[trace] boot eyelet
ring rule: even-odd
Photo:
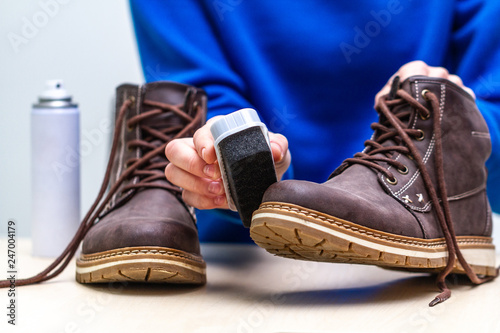
[[[428,115],[424,115],[420,113],[419,114],[420,119],[424,120],[428,120],[430,117],[430,113],[426,114]]]
[[[408,174],[409,170],[407,166],[403,166],[405,167],[402,169],[397,169],[397,170],[400,174],[404,175]]]
[[[428,101],[429,100],[427,96],[425,95],[430,92],[429,90],[425,89],[423,90],[422,90],[421,94],[424,99],[424,100]]]
[[[396,185],[398,182],[397,178],[393,177],[395,178],[391,179],[388,177],[387,176],[386,180],[389,184],[394,185]]]
[[[420,141],[424,140],[425,136],[424,132],[423,131],[419,129],[418,132],[419,132],[419,136],[418,136],[414,138],[418,141]]]

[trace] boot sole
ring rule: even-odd
[[[393,269],[418,272],[439,272],[447,263],[448,253],[444,238],[436,239],[424,239],[407,237],[383,232],[368,228],[312,210],[291,204],[275,202],[266,202],[254,213],[250,230],[250,234],[255,243],[269,252],[278,256],[294,259],[325,262],[364,264],[375,265]],[[457,236],[457,241],[463,255],[476,274],[490,276],[496,276],[496,257],[495,248],[490,237],[470,236]],[[453,273],[465,274],[464,270],[457,261]]]
[[[81,254],[76,263],[76,280],[80,283],[134,282],[145,283],[193,284],[206,284],[206,265],[201,256],[197,256],[183,251],[161,247],[129,247],[91,254]]]

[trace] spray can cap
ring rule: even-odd
[[[59,79],[53,80],[46,80],[46,89],[39,97],[38,103],[33,105],[34,108],[64,108],[77,107],[78,104],[72,103],[72,96],[68,94],[64,87],[63,81]]]

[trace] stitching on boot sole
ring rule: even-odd
[[[161,255],[165,255],[177,257],[194,261],[200,263],[205,263],[202,259],[191,256],[186,254],[182,254],[175,252],[163,250],[149,249],[145,249],[141,250],[133,250],[119,251],[105,254],[101,255],[90,255],[82,254],[79,260],[83,262],[87,262],[96,261],[109,258],[120,256],[129,256],[143,254]]]
[[[312,212],[288,205],[278,204],[262,204],[260,209],[264,209],[268,208],[281,210],[294,213],[326,222],[330,224],[334,224],[347,230],[350,230],[356,233],[368,235],[371,237],[383,240],[388,240],[392,242],[417,246],[424,248],[431,248],[442,247],[446,245],[445,240],[433,241],[429,240],[431,243],[413,240],[409,240],[405,239],[388,236],[343,223],[337,220],[320,215]],[[483,244],[492,245],[491,238],[480,239],[474,238],[457,238],[458,243],[463,245],[470,244],[474,244],[479,245]]]

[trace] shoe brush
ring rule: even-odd
[[[215,141],[214,144],[221,173],[228,204],[230,209],[238,212],[245,227],[250,227],[253,212],[258,209],[265,191],[272,184],[277,182],[277,178],[267,128],[261,121],[256,111],[247,107],[220,118],[211,125],[211,132]]]

